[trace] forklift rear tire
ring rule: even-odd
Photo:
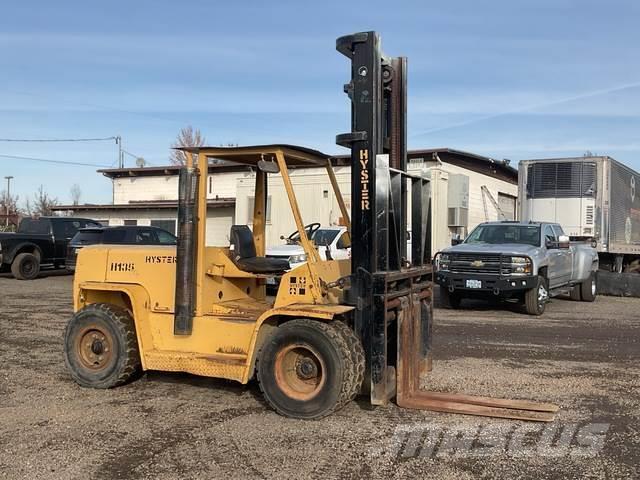
[[[451,292],[447,289],[443,287],[440,287],[440,294],[439,296],[442,307],[450,309],[456,309],[460,308],[462,298],[459,293]]]
[[[526,291],[525,296],[525,303],[526,313],[530,315],[540,316],[544,313],[549,296],[548,287],[548,283],[545,277],[538,276],[536,286]]]
[[[64,335],[64,353],[65,363],[73,379],[81,386],[102,389],[112,388],[124,384],[137,376],[141,369],[140,359],[134,321],[128,311],[121,307],[105,303],[96,303],[87,306],[77,312],[67,324]]]
[[[283,324],[275,331],[262,348],[258,358],[257,376],[260,387],[266,401],[276,412],[284,416],[302,419],[318,419],[326,416],[341,408],[352,399],[360,368],[354,364],[352,353],[342,328],[330,323],[306,319],[296,319]]]
[[[591,272],[589,278],[580,284],[579,288],[581,293],[582,301],[589,302],[593,302],[597,295],[597,285],[596,276],[595,272]]]
[[[40,271],[40,262],[39,257],[31,253],[20,253],[14,259],[11,266],[11,270],[14,277],[19,280],[31,280],[36,278]]]

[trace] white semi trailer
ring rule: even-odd
[[[576,239],[592,239],[599,254],[600,268],[618,272],[640,272],[640,174],[610,157],[604,156],[526,160],[519,163],[519,188],[518,205],[519,219],[559,223],[567,234]]]

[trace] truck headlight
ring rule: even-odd
[[[437,257],[438,258],[436,268],[437,266],[437,270],[444,271],[448,271],[449,269],[449,265],[450,259],[448,254],[442,254]]]
[[[519,274],[530,274],[532,271],[532,263],[530,259],[525,257],[514,256],[516,257],[511,257],[512,273]]]
[[[297,255],[293,255],[289,257],[289,263],[292,264],[298,263],[302,263],[307,261],[307,255],[305,254],[301,254]]]

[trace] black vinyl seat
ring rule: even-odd
[[[230,243],[232,247],[232,259],[239,269],[252,273],[282,273],[290,268],[289,262],[285,259],[262,257],[257,257],[253,234],[247,225],[232,225],[230,232]]]

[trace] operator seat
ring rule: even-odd
[[[230,239],[232,259],[238,268],[246,272],[259,274],[282,273],[290,268],[289,262],[285,259],[264,257],[257,257],[253,234],[247,225],[232,225],[230,232]]]

